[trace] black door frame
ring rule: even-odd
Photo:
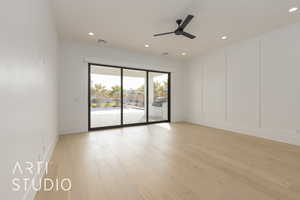
[[[88,129],[89,131],[116,128],[134,126],[151,124],[160,123],[171,122],[171,72],[169,72],[154,70],[135,68],[128,67],[103,64],[93,63],[88,63]],[[91,128],[91,106],[90,97],[91,71],[91,66],[96,66],[107,67],[116,68],[120,69],[121,83],[121,121],[120,125],[119,125],[100,127]],[[125,124],[123,122],[123,71],[124,69],[133,70],[145,71],[146,73],[146,97],[147,101],[146,108],[146,122],[139,123]],[[149,72],[163,73],[168,74],[168,118],[167,120],[157,121],[149,121],[149,93],[148,89],[149,89],[148,83],[149,79]]]

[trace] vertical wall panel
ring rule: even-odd
[[[259,40],[251,40],[241,44],[233,46],[228,48],[226,52],[227,58],[227,67],[228,71],[227,76],[228,80],[227,81],[227,102],[228,120],[231,124],[244,127],[259,127]]]
[[[185,102],[187,106],[187,116],[188,120],[194,123],[199,123],[202,117],[202,101],[203,77],[203,68],[201,63],[197,63],[187,71],[188,75],[187,83],[188,87],[186,87],[188,93],[188,97],[187,97]]]
[[[219,51],[205,58],[204,63],[204,96],[203,101],[204,116],[206,121],[215,122],[225,121],[225,98],[226,80],[225,82],[226,71],[225,58],[224,51]]]
[[[266,35],[262,38],[262,55],[261,53],[262,61],[262,123],[263,127],[268,128],[272,127],[284,129],[299,128],[300,126],[300,42],[299,38],[300,34],[300,25],[296,26],[293,26],[287,29],[270,33]]]

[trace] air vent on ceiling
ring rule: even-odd
[[[102,44],[106,44],[107,42],[107,41],[102,39],[98,39],[97,42],[98,43]]]

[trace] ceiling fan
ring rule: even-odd
[[[178,27],[175,31],[163,33],[157,34],[154,35],[154,37],[166,35],[171,34],[182,35],[191,39],[193,39],[197,37],[193,35],[184,31],[184,30],[186,27],[190,22],[193,18],[195,16],[191,15],[188,15],[182,23],[182,19],[180,19],[176,20],[177,25],[178,23]]]

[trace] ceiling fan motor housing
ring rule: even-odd
[[[174,33],[177,35],[182,35],[183,29],[177,29]]]
[[[180,27],[181,24],[183,20],[182,19],[177,19],[179,20],[176,20],[177,25],[178,23],[178,28],[173,32],[177,35],[182,35],[183,30],[184,29]]]

